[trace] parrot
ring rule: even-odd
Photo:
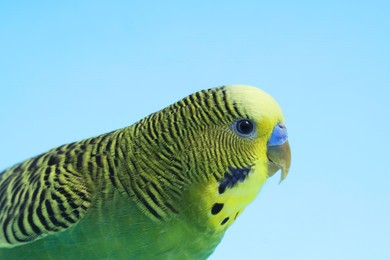
[[[268,178],[280,171],[280,181],[286,178],[290,168],[291,156],[287,130],[281,108],[273,97],[256,87],[244,85],[226,85],[196,92],[126,127],[94,137],[60,146],[6,169],[0,173],[0,259],[207,259],[221,241],[226,231],[249,204],[253,201]]]

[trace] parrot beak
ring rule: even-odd
[[[275,174],[279,170],[281,170],[281,174],[280,183],[287,177],[289,171],[291,160],[291,153],[289,143],[287,139],[287,130],[284,124],[280,123],[276,125],[270,138],[267,145],[268,169],[268,176],[270,177]]]

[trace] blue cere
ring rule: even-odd
[[[282,123],[280,123],[276,125],[269,140],[267,145],[270,146],[275,146],[280,145],[286,142],[288,138],[287,130],[286,126]]]

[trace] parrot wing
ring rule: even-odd
[[[78,223],[84,216],[91,203],[91,192],[86,180],[76,169],[77,165],[72,158],[82,157],[82,153],[79,153],[75,150],[69,150],[64,146],[52,150],[48,152],[14,166],[0,173],[0,247],[12,247],[37,240],[50,234],[61,232]]]

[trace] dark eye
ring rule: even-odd
[[[233,124],[233,131],[238,135],[244,137],[253,137],[253,136],[255,132],[255,125],[251,120],[247,119],[237,119]]]

